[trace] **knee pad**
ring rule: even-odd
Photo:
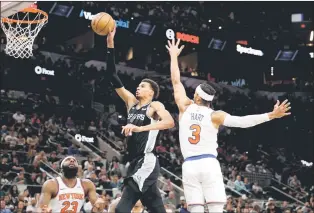
[[[197,205],[192,205],[194,204],[188,206],[188,211],[191,213],[204,213],[204,206],[199,204]]]
[[[224,208],[224,204],[226,204],[222,202],[220,203],[214,203],[206,204],[208,209],[208,212],[211,213],[222,213]]]

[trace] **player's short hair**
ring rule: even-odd
[[[144,82],[149,83],[151,87],[154,92],[154,99],[157,99],[159,97],[160,89],[158,84],[154,81],[150,79],[146,79],[148,78],[142,80],[142,82]]]
[[[216,94],[216,90],[211,86],[207,83],[203,83],[201,84],[200,85],[201,89],[207,94],[213,96]],[[202,101],[204,104],[208,104],[212,102],[213,101],[209,101],[202,99]]]

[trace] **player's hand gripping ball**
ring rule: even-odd
[[[108,33],[113,31],[115,27],[115,20],[109,14],[104,12],[100,12],[94,16],[91,22],[91,26],[94,32],[99,35],[104,36],[108,35]]]

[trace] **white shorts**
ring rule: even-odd
[[[187,204],[190,205],[203,205],[205,200],[207,204],[214,203],[226,203],[226,196],[222,173],[220,165],[217,159],[215,158],[206,157],[206,158],[192,160],[184,162],[182,167],[184,191]]]

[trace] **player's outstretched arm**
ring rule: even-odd
[[[178,107],[180,112],[184,112],[185,111],[187,106],[193,102],[187,97],[186,92],[182,83],[181,84],[180,76],[180,72],[178,64],[178,57],[184,47],[184,45],[179,48],[180,40],[180,38],[175,45],[175,39],[172,40],[172,41],[168,41],[168,45],[166,45],[167,50],[168,49],[171,60],[171,65],[170,63],[171,71],[171,79],[173,87],[175,101]]]
[[[85,180],[82,180],[82,183],[86,194],[93,207],[92,210],[92,212],[99,212],[99,213],[103,212],[103,211],[105,207],[105,203],[103,199],[99,197],[96,191],[96,187],[95,187],[94,183],[87,179],[83,179]]]
[[[128,109],[136,103],[136,98],[131,92],[124,88],[123,84],[120,79],[117,73],[115,63],[115,59],[114,42],[114,38],[116,30],[116,28],[114,28],[113,32],[109,33],[107,37],[107,71],[109,74],[111,83],[115,89],[117,93],[123,100],[127,106]]]
[[[221,111],[219,111],[212,113],[211,117],[214,124],[218,127],[222,125],[230,127],[247,128],[252,127],[257,125],[277,118],[281,118],[283,117],[291,114],[292,113],[288,112],[291,108],[290,103],[286,100],[280,104],[279,100],[274,106],[274,108],[272,112],[261,114],[242,116],[233,116],[225,112]]]
[[[53,195],[56,195],[58,188],[58,186],[55,180],[47,180],[43,185],[37,207],[38,210],[35,212],[42,213],[50,213],[51,211],[52,210],[48,208],[48,206]]]

